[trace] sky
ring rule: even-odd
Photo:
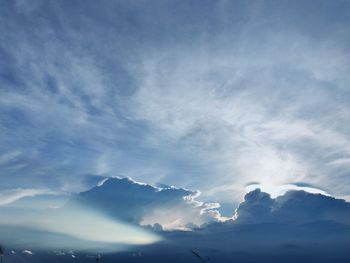
[[[201,200],[223,203],[237,203],[242,201],[247,188],[257,185],[271,193],[279,193],[285,189],[305,188],[350,200],[350,73],[350,2],[345,0],[329,1],[229,1],[225,0],[149,1],[76,1],[3,0],[0,9],[0,205],[11,203],[26,196],[63,196],[89,189],[102,179],[111,176],[129,177],[152,185],[163,184],[201,191]]]

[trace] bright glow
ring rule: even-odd
[[[34,233],[34,237],[30,244],[34,243],[37,247],[44,248],[62,248],[78,250],[90,249],[91,245],[103,249],[104,245],[108,247],[112,245],[114,251],[119,250],[121,246],[132,245],[141,245],[150,244],[159,241],[159,237],[152,233],[147,231],[141,227],[129,225],[109,218],[90,209],[75,206],[67,208],[55,209],[51,211],[30,216],[26,215],[21,216],[14,219],[10,217],[6,219],[6,217],[1,219],[0,224],[0,235],[3,235],[1,226],[12,226],[29,229]],[[14,232],[10,238],[14,240],[5,240],[16,246],[19,245],[17,240],[31,239],[30,234],[29,237],[19,231]],[[57,234],[64,237],[58,243],[55,235]],[[53,238],[48,237],[46,233],[53,233]],[[70,240],[79,240],[79,242],[73,242]]]
[[[33,223],[34,226],[50,231],[65,234],[86,240],[92,241],[129,244],[135,245],[136,244],[149,244],[159,240],[156,236],[140,228],[109,219],[106,217],[93,211],[81,208],[76,208],[73,210],[71,209],[67,212],[62,212],[54,213],[51,215]]]

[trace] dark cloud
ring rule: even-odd
[[[301,223],[319,220],[331,220],[339,223],[350,224],[350,204],[341,199],[336,199],[332,197],[319,194],[313,194],[303,191],[290,191],[285,194],[274,199],[271,198],[269,194],[262,192],[259,188],[245,195],[245,200],[239,206],[236,212],[237,220],[239,222],[251,223],[274,222],[284,222]]]
[[[193,248],[205,258],[209,257],[220,262],[341,262],[347,262],[350,258],[348,247],[350,243],[350,204],[342,200],[320,194],[314,194],[303,191],[290,191],[283,195],[272,199],[269,194],[262,192],[259,188],[245,195],[245,200],[240,204],[236,212],[236,218],[222,222],[211,223],[203,227],[190,232],[163,232],[164,237],[172,241],[173,248],[167,247],[169,253],[173,251],[183,252],[187,248]],[[159,249],[156,244],[153,249]]]
[[[95,187],[85,192],[79,194],[66,206],[83,205],[88,206],[103,212],[115,218],[125,221],[145,225],[161,224],[164,229],[178,229],[199,226],[205,223],[220,220],[220,213],[215,209],[220,206],[216,203],[205,203],[197,201],[196,198],[200,192],[190,190],[162,185],[161,187],[157,187],[150,185],[136,182],[129,178],[115,178],[107,178],[101,185]]]

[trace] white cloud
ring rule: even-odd
[[[326,163],[333,160],[338,155],[350,156],[350,140],[349,133],[342,123],[348,123],[350,114],[345,100],[337,101],[338,95],[345,86],[346,75],[343,68],[350,68],[342,49],[326,52],[333,42],[323,43],[315,46],[312,39],[302,35],[287,35],[280,31],[262,44],[261,50],[252,53],[248,52],[252,43],[241,43],[239,39],[230,46],[223,45],[212,53],[207,45],[201,41],[197,50],[174,43],[172,47],[173,52],[167,52],[168,47],[144,55],[143,67],[139,72],[139,89],[133,99],[133,105],[135,117],[149,122],[153,132],[147,137],[151,144],[157,145],[165,151],[176,152],[194,163],[200,171],[200,176],[195,180],[204,194],[219,195],[227,200],[241,196],[245,184],[256,181],[263,184],[281,185],[306,181],[312,184],[327,186],[331,192],[341,195],[347,192],[345,186],[347,179],[343,176],[338,177],[344,184],[333,183],[332,174],[340,172],[327,167]],[[222,193],[226,186],[231,185],[231,192]],[[332,61],[332,67],[328,65],[326,61]],[[221,190],[215,192],[212,188]],[[341,119],[338,114],[341,110]]]
[[[13,151],[5,153],[1,155],[0,156],[0,166],[3,165],[5,165],[11,162],[12,161],[16,160],[18,156],[19,157],[21,155],[21,151],[20,151],[16,150],[18,151]]]
[[[57,194],[57,193],[47,189],[26,189],[18,188],[16,189],[12,189],[0,190],[0,206],[7,205],[15,202],[23,198],[28,197],[33,197],[39,195],[48,195]]]
[[[1,46],[9,75],[3,79],[0,99],[1,127],[0,144],[9,149],[23,149],[23,164],[16,169],[0,171],[8,176],[4,180],[11,182],[10,177],[21,185],[50,184],[62,190],[81,191],[81,182],[86,174],[96,173],[101,175],[113,171],[152,183],[159,181],[190,188],[199,186],[205,198],[211,195],[221,200],[241,199],[246,184],[255,181],[262,184],[271,183],[277,186],[302,181],[327,187],[331,194],[348,195],[347,165],[326,165],[340,159],[350,158],[349,128],[344,123],[350,122],[349,97],[349,55],[347,41],[348,29],[335,21],[329,21],[317,40],[313,34],[316,27],[301,17],[301,24],[292,30],[288,21],[276,21],[274,16],[265,17],[260,13],[265,7],[252,5],[239,14],[238,23],[232,23],[231,3],[219,2],[214,9],[218,16],[207,18],[219,27],[210,29],[197,20],[197,14],[193,17],[197,22],[181,20],[167,8],[163,17],[167,23],[158,23],[151,14],[153,9],[135,17],[141,27],[134,31],[124,30],[135,25],[116,16],[102,15],[110,22],[111,28],[89,14],[89,6],[41,5],[17,1],[15,5],[20,15],[13,12],[13,5],[5,6],[1,25],[6,33]],[[177,42],[166,34],[162,25],[173,25]],[[117,8],[114,4],[108,4],[109,10],[124,10],[125,6]],[[154,44],[152,28],[161,34]],[[75,8],[79,8],[79,16],[70,16]],[[140,46],[138,41],[140,33],[146,37]],[[42,16],[33,15],[33,11],[51,14]],[[32,23],[22,24],[22,15]],[[324,25],[319,13],[315,19]],[[100,9],[93,10],[99,15],[105,8]],[[86,26],[95,30],[80,30]]]
[[[345,165],[344,166],[350,165],[350,158],[341,158],[337,159],[328,163],[330,165],[334,165],[338,166],[337,165],[341,166]]]
[[[34,253],[32,251],[28,250],[23,250],[22,253],[25,254],[30,255],[34,255]]]

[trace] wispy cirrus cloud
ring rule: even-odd
[[[19,151],[12,151],[10,152],[5,153],[1,155],[0,156],[0,165],[5,165],[11,162],[12,161],[16,160],[19,155],[21,155],[21,152]]]
[[[348,196],[348,165],[332,165],[350,157],[350,131],[347,125],[350,117],[348,83],[349,59],[347,1],[337,5],[325,2],[317,11],[312,4],[297,1],[287,4],[268,2],[264,4],[220,1],[215,2],[207,1],[199,5],[187,3],[155,2],[151,7],[142,1],[130,4],[104,2],[98,6],[89,1],[70,3],[27,2],[19,1],[15,3],[6,3],[2,9],[0,54],[1,58],[0,122],[3,163],[11,160],[11,152],[22,152],[13,164],[1,167],[3,183],[14,188],[49,188],[72,192],[84,190],[84,178],[93,175],[121,174],[151,183],[161,182],[203,190],[202,199],[214,196],[219,200],[240,200],[248,183],[256,182],[269,187],[304,182],[323,189],[337,196]]]
[[[58,193],[52,191],[47,189],[26,189],[19,188],[15,189],[8,189],[0,190],[0,206],[7,205],[8,205],[26,197],[33,197],[39,195],[57,195]]]
[[[332,183],[331,174],[338,173],[324,163],[337,160],[341,156],[348,156],[350,152],[349,134],[346,127],[340,124],[347,122],[349,110],[346,105],[349,94],[344,90],[347,78],[343,68],[350,67],[341,50],[333,50],[327,53],[330,44],[316,45],[313,40],[301,35],[288,35],[280,32],[278,36],[267,37],[262,50],[249,54],[250,43],[241,43],[239,38],[231,47],[225,45],[212,54],[205,43],[200,43],[200,48],[196,51],[174,45],[175,52],[146,56],[140,87],[134,98],[136,115],[152,123],[154,135],[150,140],[161,145],[166,141],[171,143],[168,149],[173,147],[199,162],[204,167],[215,166],[215,173],[221,176],[213,178],[209,173],[203,172],[203,177],[212,182],[209,190],[203,192],[211,195],[229,191],[234,192],[242,188],[242,184],[254,181],[274,186],[307,181],[317,186],[325,184],[331,191],[344,194],[348,191]],[[327,60],[333,60],[329,67],[325,65]],[[341,180],[347,180],[344,176]]]

